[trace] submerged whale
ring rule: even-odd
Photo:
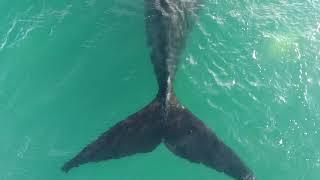
[[[173,85],[180,55],[184,47],[187,35],[192,25],[192,20],[194,15],[200,8],[200,0],[145,0],[145,19],[148,43],[150,48],[151,60],[154,66],[154,70],[157,80],[159,89],[156,97],[151,103],[139,111],[131,115],[124,120],[118,123],[104,133],[96,140],[87,146],[77,155],[63,166],[62,170],[66,172],[73,168],[89,162],[96,162],[120,158],[140,153],[147,153],[153,151],[160,143],[164,143],[167,148],[173,153],[194,163],[199,163],[214,169],[238,180],[254,180],[255,177],[252,172],[241,160],[232,149],[225,144],[202,122],[179,102],[174,93]]]

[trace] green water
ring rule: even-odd
[[[194,180],[231,179],[224,175],[200,165],[190,163],[173,155],[161,144],[154,152],[101,163],[84,165],[64,175],[59,168],[86,145],[111,126],[150,102],[157,92],[157,85],[150,61],[145,37],[143,0],[92,0],[80,1],[0,0],[0,180],[100,180],[104,179],[115,180]],[[320,180],[320,15],[320,0],[247,0],[243,1],[229,0],[206,0],[188,40],[186,49],[182,57],[175,84],[175,90],[180,101],[217,133],[225,142],[235,150],[255,173],[260,180]]]

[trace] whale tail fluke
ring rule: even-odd
[[[136,113],[130,116],[126,119],[120,122],[104,133],[96,140],[87,146],[77,155],[72,159],[63,165],[62,170],[66,172],[73,168],[89,162],[96,162],[113,159],[118,159],[122,157],[129,156],[138,153],[145,153],[150,152],[154,149],[160,144],[162,136],[162,127],[160,124],[160,102],[156,99],[144,108]]]
[[[158,97],[146,107],[117,124],[103,134],[95,141],[87,146],[77,155],[63,166],[62,170],[66,172],[75,167],[90,162],[96,162],[113,159],[116,159],[140,153],[145,153],[153,151],[163,141],[167,148],[176,155],[190,161],[190,162],[203,164],[209,167],[232,177],[237,180],[256,180],[251,172],[236,154],[226,145],[202,122],[187,109],[181,106],[173,93],[164,111],[163,107],[163,98]]]

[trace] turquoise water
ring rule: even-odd
[[[190,163],[173,155],[162,145],[151,154],[142,154],[118,160],[84,165],[65,174],[60,171],[60,167],[86,145],[111,126],[149,103],[157,93],[157,86],[146,44],[143,1],[119,0],[53,1],[37,0],[1,0],[0,5],[0,157],[0,180],[84,180],[88,179],[131,180],[179,180],[207,180],[211,179],[226,180],[231,179],[224,175],[200,165]],[[297,1],[293,0],[246,0],[241,2],[234,0],[206,0],[188,40],[186,49],[182,57],[175,84],[175,90],[180,101],[217,133],[225,142],[235,150],[255,173],[260,180],[313,180],[320,179],[320,51],[320,0]]]

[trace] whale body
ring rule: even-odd
[[[93,142],[85,147],[82,151],[69,161],[62,168],[63,171],[67,172],[73,168],[89,162],[97,162],[121,158],[139,153],[147,153],[153,151],[160,143],[164,143],[167,148],[174,154],[187,160],[194,163],[199,163],[223,173],[237,180],[252,180],[256,179],[252,172],[236,154],[233,150],[221,141],[212,130],[208,127],[180,103],[176,97],[173,89],[173,85],[179,61],[179,57],[184,48],[187,36],[192,26],[192,21],[193,17],[198,11],[201,6],[199,0],[145,0],[145,17],[146,31],[151,60],[154,67],[154,71],[159,87],[157,95],[151,103],[139,111],[129,116],[112,127]]]

